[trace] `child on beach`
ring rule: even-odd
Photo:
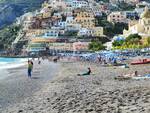
[[[32,75],[33,66],[33,62],[32,61],[28,61],[28,77],[31,77]]]

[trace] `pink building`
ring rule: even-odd
[[[77,51],[84,50],[88,50],[88,47],[89,43],[87,42],[76,42],[74,43],[73,44],[73,50]]]

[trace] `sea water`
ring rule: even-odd
[[[22,66],[26,64],[28,60],[27,58],[8,58],[0,57],[0,70],[5,69],[14,68]]]
[[[7,69],[15,68],[23,66],[27,64],[28,59],[26,58],[8,58],[0,57],[0,80],[5,78],[9,76],[10,75]]]

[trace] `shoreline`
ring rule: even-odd
[[[59,70],[56,76],[43,85],[42,89],[33,94],[33,96],[26,98],[19,103],[13,106],[10,106],[5,110],[1,113],[15,113],[19,112],[24,113],[28,112],[29,113],[67,113],[107,113],[105,112],[117,113],[115,112],[124,113],[128,112],[131,113],[149,113],[150,107],[150,84],[149,80],[131,80],[119,81],[114,79],[115,76],[122,74],[131,72],[138,69],[140,73],[144,73],[144,71],[148,71],[150,65],[135,66],[131,66],[127,69],[112,67],[104,67],[96,65],[92,63],[82,62],[71,62],[73,63],[58,62],[59,65],[61,65]],[[92,69],[92,75],[88,76],[80,77],[76,74],[83,72],[89,65]]]
[[[47,61],[49,60],[43,60],[41,66],[40,64],[39,66],[37,61],[34,61],[34,66],[33,75],[32,79],[28,78],[27,73],[27,67],[25,66],[18,67],[16,68],[8,69],[7,71],[9,75],[9,76],[2,79],[0,79],[0,112],[4,112],[2,111],[5,110],[5,108],[11,105],[13,105],[20,102],[26,98],[31,97],[38,91],[42,89],[43,85],[44,84],[48,82],[56,75],[57,75],[57,71],[59,67],[59,64],[55,64],[51,62]],[[51,71],[51,73],[47,73],[50,71]]]

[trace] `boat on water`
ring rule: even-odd
[[[132,65],[136,65],[145,64],[149,64],[150,63],[150,59],[148,58],[143,58],[145,59],[140,59],[132,61],[131,64]]]

